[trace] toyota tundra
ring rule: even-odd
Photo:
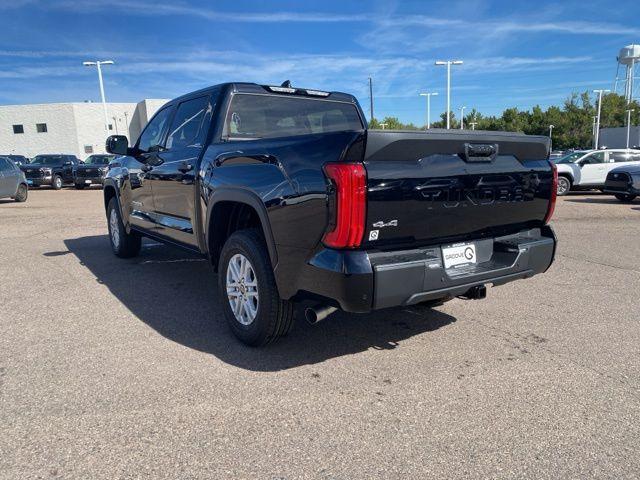
[[[294,303],[304,299],[311,307],[304,312],[309,322],[319,321],[337,309],[355,313],[416,304],[437,304],[453,298],[479,299],[485,297],[487,285],[499,285],[545,272],[553,262],[557,242],[549,222],[554,210],[557,188],[557,170],[549,160],[549,138],[510,133],[461,130],[393,131],[370,130],[357,100],[349,94],[293,87],[286,81],[281,87],[234,82],[210,87],[170,101],[155,114],[132,147],[125,136],[109,136],[106,151],[123,156],[112,163],[104,179],[104,202],[112,251],[121,258],[138,255],[142,237],[150,237],[206,256],[217,272],[221,306],[231,328],[240,340],[250,345],[262,345],[287,333],[292,325]]]

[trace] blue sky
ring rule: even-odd
[[[274,84],[289,78],[297,86],[344,91],[357,95],[368,114],[368,76],[373,76],[376,117],[396,114],[401,120],[424,124],[424,100],[417,95],[423,90],[439,92],[432,105],[433,117],[445,107],[445,68],[433,66],[434,59],[461,58],[466,64],[453,69],[452,108],[473,107],[492,115],[511,105],[523,109],[561,103],[571,92],[602,87],[611,89],[616,71],[616,54],[623,45],[640,42],[640,1],[496,1],[482,0],[460,1],[301,1],[59,0],[0,0],[0,104],[64,102],[100,99],[95,70],[80,66],[83,60],[114,59],[117,65],[105,67],[105,84],[108,101],[137,101],[143,98],[170,98],[207,85],[228,81],[251,81]]]

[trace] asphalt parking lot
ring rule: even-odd
[[[26,204],[0,200],[0,478],[172,478],[348,479],[367,478],[634,478],[640,477],[640,200],[626,206],[605,195],[577,194],[559,199],[554,222],[560,242],[556,262],[547,274],[490,290],[486,301],[453,301],[434,310],[381,311],[367,316],[337,314],[313,328],[300,320],[285,340],[260,350],[240,345],[227,329],[215,293],[215,276],[204,260],[148,241],[139,259],[119,260],[110,252],[100,190],[33,190]]]

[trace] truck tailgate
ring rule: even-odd
[[[363,247],[395,247],[410,245],[425,245],[510,234],[526,228],[542,227],[550,201],[553,179],[552,167],[548,161],[549,138],[499,132],[436,130],[424,132],[390,132],[370,130],[367,134],[364,162],[367,173],[367,219]]]

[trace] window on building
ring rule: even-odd
[[[113,130],[113,124],[108,124],[108,128],[109,130]]]
[[[93,147],[92,145],[86,145],[85,144],[84,149],[85,154],[92,154],[94,152]]]
[[[37,132],[40,133],[46,133],[47,131],[47,124],[45,123],[37,123],[36,126]]]
[[[21,124],[15,124],[17,125],[13,125],[13,133],[16,134],[23,134],[24,132],[24,126]]]

